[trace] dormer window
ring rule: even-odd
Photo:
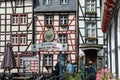
[[[43,0],[44,2],[44,4],[51,4],[51,0]]]
[[[68,4],[68,0],[61,0],[61,4]]]

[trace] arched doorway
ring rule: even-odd
[[[85,55],[85,64],[86,66],[90,64],[91,61],[93,66],[96,70],[97,68],[97,50],[93,49],[89,49],[84,51]]]

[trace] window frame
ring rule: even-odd
[[[43,64],[44,66],[52,66],[53,65],[53,54],[45,54],[43,55]],[[47,62],[45,62],[45,60],[46,58],[45,57],[47,56],[47,60],[46,60]],[[48,58],[48,57],[50,57]],[[51,58],[50,58],[51,57]],[[51,59],[51,60],[50,59]],[[50,60],[50,61],[49,61]]]
[[[45,26],[53,26],[54,19],[53,15],[45,15],[45,20],[44,18],[45,24]],[[48,18],[47,19],[47,17],[48,17]]]
[[[94,23],[86,23],[86,35],[87,37],[91,37],[96,38],[96,24]],[[90,32],[88,32],[89,29]],[[94,30],[94,31],[93,32],[93,30]]]
[[[27,37],[28,39],[27,34],[12,34],[11,37],[11,41],[12,45],[27,45],[28,44],[27,41]],[[25,44],[22,44],[21,41],[21,36],[25,36],[26,39]],[[18,40],[14,40],[18,43],[13,43],[13,36],[16,36],[16,38],[14,39],[18,38],[16,39]]]
[[[26,14],[13,14],[12,13],[11,18],[10,22],[11,20],[11,25],[27,25],[28,23],[28,15]],[[21,16],[25,16],[23,20],[25,21],[22,21],[26,23],[21,23]],[[13,23],[14,16],[18,16],[14,19],[17,20],[15,22],[17,23]]]
[[[20,34],[20,43],[21,45],[25,45],[27,42],[27,36],[22,34],[21,36]]]
[[[68,4],[68,0],[60,0],[60,4],[65,5],[63,4]]]
[[[86,12],[96,12],[96,1],[94,0],[86,0]],[[92,1],[93,1],[93,2],[92,3]],[[88,7],[88,5],[89,5],[89,6]],[[93,5],[95,6],[92,6]],[[88,8],[89,8],[89,9],[88,10]],[[93,9],[95,10],[92,10]]]
[[[59,40],[59,42],[63,44],[66,43],[67,43],[67,34],[58,34]],[[64,38],[64,36],[65,36],[65,37]]]
[[[24,0],[15,0],[15,6],[23,6],[24,4]]]
[[[60,15],[60,16],[59,20],[60,26],[64,25],[68,26],[68,15]],[[66,17],[66,18],[65,19],[65,17]]]
[[[43,4],[45,5],[49,5],[52,4],[52,0],[43,0]]]
[[[16,34],[12,35],[11,36],[11,41],[12,45],[17,45],[18,43],[18,35]],[[14,38],[14,36],[15,36],[15,37]]]

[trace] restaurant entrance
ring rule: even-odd
[[[92,65],[96,70],[97,64],[97,50],[89,49],[90,50],[86,50],[84,51],[85,55],[85,65],[88,66],[89,64],[93,64]]]

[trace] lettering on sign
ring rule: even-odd
[[[58,51],[56,50],[61,51],[67,51],[67,49],[68,45],[66,44],[57,43],[51,42],[46,42],[44,43],[36,44],[32,46],[32,50],[33,52],[43,50],[51,50]]]

